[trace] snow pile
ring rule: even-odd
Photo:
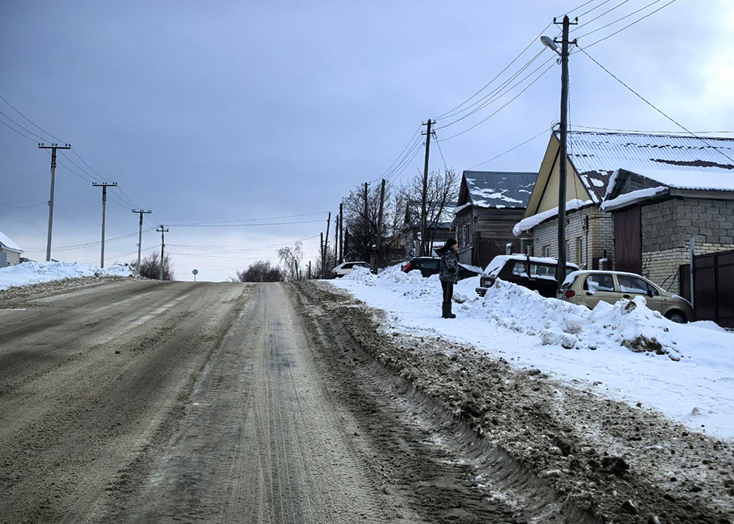
[[[101,277],[128,277],[133,275],[130,267],[120,264],[116,264],[106,268],[100,268],[91,264],[59,262],[26,262],[0,269],[0,291],[15,286],[22,286],[64,279],[96,276]]]
[[[402,273],[399,267],[392,267],[377,276],[362,269],[332,283],[353,293],[356,298],[387,312],[386,327],[411,335],[444,337],[473,346],[522,367],[535,367],[565,380],[575,387],[589,387],[614,399],[655,408],[693,428],[734,439],[734,338],[734,334],[718,329],[710,323],[676,324],[647,308],[643,297],[621,301],[614,305],[602,302],[593,310],[555,299],[547,299],[532,291],[500,280],[488,289],[485,297],[478,297],[474,289],[479,286],[479,277],[462,280],[455,287],[454,303],[455,320],[440,319],[442,294],[438,277],[422,278],[419,272]]]

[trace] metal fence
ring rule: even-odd
[[[694,256],[694,305],[698,320],[711,320],[723,327],[734,328],[734,251],[727,251],[713,254]],[[690,264],[680,265],[680,295],[690,301]]]

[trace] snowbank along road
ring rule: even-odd
[[[505,363],[443,340],[393,334],[380,325],[380,316],[346,296],[312,284],[198,284],[124,281],[43,296],[12,296],[0,302],[0,522],[170,522],[321,523],[339,522],[596,523],[606,522],[727,523],[732,516],[732,450],[727,443],[691,434],[649,412],[584,396],[554,383],[541,373],[517,372]]]

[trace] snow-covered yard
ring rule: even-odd
[[[131,269],[125,265],[117,264],[102,269],[91,264],[59,262],[24,262],[24,263],[0,269],[0,291],[15,286],[22,286],[64,279],[96,276],[101,277],[127,277],[132,276]]]
[[[436,276],[424,280],[418,272],[402,273],[399,267],[392,267],[376,276],[361,268],[343,279],[330,281],[333,285],[347,290],[370,306],[386,311],[388,320],[385,328],[410,334],[439,336],[471,345],[521,368],[535,367],[578,388],[589,388],[600,394],[635,405],[654,408],[698,431],[724,438],[734,438],[734,334],[723,331],[712,323],[675,324],[645,307],[644,298],[621,302],[613,306],[602,302],[593,310],[552,299],[546,299],[527,289],[500,281],[482,298],[475,294],[478,277],[462,281],[455,288],[454,320],[441,319],[441,287]]]

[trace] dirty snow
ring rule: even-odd
[[[102,269],[91,264],[59,262],[26,262],[0,269],[0,291],[15,286],[22,286],[63,279],[87,277],[91,276],[126,277],[132,276],[132,270],[127,266],[118,264]]]
[[[360,269],[332,284],[347,290],[370,306],[387,311],[387,325],[396,330],[411,334],[441,336],[472,345],[496,357],[503,357],[520,368],[535,367],[580,388],[588,388],[614,399],[654,408],[696,430],[724,438],[734,438],[734,336],[709,325],[677,325],[648,309],[642,297],[612,305],[602,302],[593,310],[553,299],[547,299],[527,289],[500,281],[483,298],[476,295],[479,277],[463,280],[456,285],[454,312],[459,316],[456,320],[440,319],[441,286],[436,276],[424,280],[418,272],[402,273],[399,267],[391,267],[377,276]]]

